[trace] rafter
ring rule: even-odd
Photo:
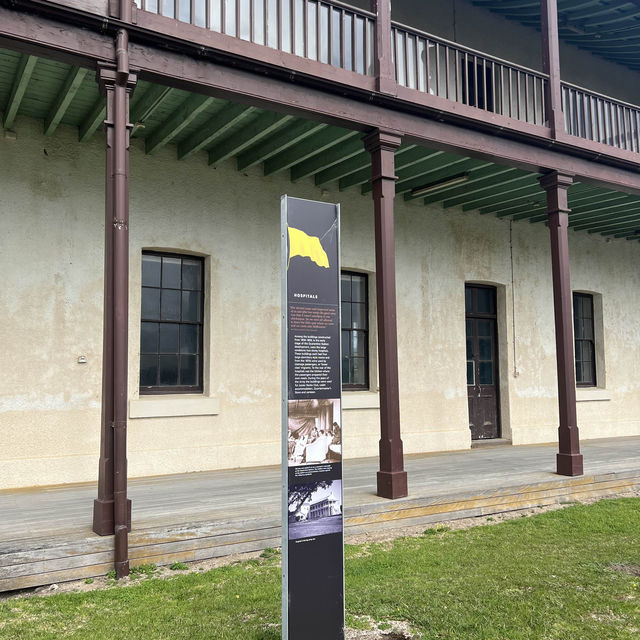
[[[209,146],[214,142],[228,133],[232,128],[240,123],[256,111],[255,107],[246,107],[245,105],[228,103],[222,110],[217,113],[205,124],[196,131],[188,138],[178,144],[178,159],[184,159]]]
[[[316,186],[321,186],[333,181],[339,180],[356,172],[366,169],[370,171],[371,163],[371,158],[368,152],[364,151],[356,155],[331,166],[321,171],[315,175],[315,182]]]
[[[480,164],[470,170],[468,179],[464,184],[443,189],[432,195],[424,197],[424,203],[429,204],[433,202],[437,202],[464,195],[469,195],[474,192],[494,185],[498,185],[504,182],[511,176],[515,176],[522,175],[522,172],[516,169],[512,169],[501,167],[492,163],[487,164]]]
[[[258,144],[250,147],[238,157],[237,166],[238,170],[241,171],[264,161],[328,127],[326,124],[313,122],[301,121],[294,124],[284,131],[270,137]]]
[[[498,178],[498,183],[496,184],[492,181],[485,185],[481,182],[467,193],[444,201],[444,207],[449,208],[455,206],[462,206],[465,211],[469,208],[477,209],[491,203],[498,197],[498,202],[504,195],[517,189],[523,184],[535,183],[536,177],[529,174],[523,174],[519,171],[500,176],[504,179]]]
[[[396,194],[403,193],[406,201],[425,196],[416,196],[412,195],[412,191],[419,188],[432,185],[479,166],[480,164],[478,160],[466,158],[462,158],[443,164],[439,163],[431,169],[415,174],[404,180],[399,180],[396,184]]]
[[[169,118],[153,131],[150,136],[145,139],[145,149],[147,154],[153,153],[167,144],[190,124],[211,105],[215,102],[215,98],[193,94],[180,104],[169,117]]]
[[[256,144],[276,131],[282,128],[293,120],[293,116],[285,116],[271,112],[267,112],[262,114],[242,129],[232,133],[224,139],[219,141],[209,152],[209,165],[215,165],[236,155],[253,145]]]
[[[4,120],[3,125],[5,129],[11,129],[32,75],[38,60],[37,56],[22,55],[17,68],[8,102],[4,114]]]
[[[85,142],[89,140],[104,121],[106,116],[106,103],[104,98],[101,95],[96,101],[91,109],[91,110],[79,128],[79,142]]]
[[[136,135],[145,125],[146,120],[151,117],[169,95],[175,90],[170,87],[153,84],[145,92],[131,107],[131,112],[130,119],[133,126],[132,135]]]
[[[496,195],[486,196],[483,198],[470,201],[463,204],[462,207],[463,211],[468,211],[478,209],[488,204],[497,203],[503,203],[505,204],[527,198],[536,193],[540,188],[537,181],[524,186],[512,185],[513,189],[507,189]]]
[[[435,169],[439,168],[465,158],[442,152],[434,152],[421,147],[415,147],[400,156],[400,149],[396,154],[396,171],[397,181],[396,186],[403,181]],[[372,189],[372,185],[370,181],[371,175],[362,188],[362,194],[369,193]]]
[[[350,130],[331,127],[325,131],[322,131],[316,135],[295,145],[289,149],[268,160],[264,163],[264,175],[267,176],[288,169],[294,165],[299,163],[340,143],[349,140],[355,136],[360,136],[361,132]]]
[[[362,153],[364,146],[360,137],[357,139],[349,140],[345,143],[341,142],[328,149],[313,156],[293,166],[290,173],[292,181],[296,181],[310,176],[330,167],[331,167]]]
[[[44,134],[48,136],[54,133],[79,89],[89,69],[78,67],[72,67],[68,73],[62,88],[59,93],[45,121]]]

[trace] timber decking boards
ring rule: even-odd
[[[615,493],[640,486],[640,437],[582,442],[586,475],[574,478],[559,477],[554,472],[556,445],[488,447],[457,452],[407,456],[405,465],[409,475],[410,496],[393,502],[374,495],[377,458],[345,461],[345,529],[347,534],[426,524],[446,519],[478,516]],[[280,545],[280,467],[271,467],[186,474],[130,480],[130,494],[133,504],[130,556],[133,564],[199,560],[238,552],[259,550]],[[22,588],[104,574],[113,567],[113,537],[99,537],[91,532],[92,505],[96,489],[94,484],[0,492],[0,591]]]

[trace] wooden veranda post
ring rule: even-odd
[[[561,136],[565,131],[564,118],[562,108],[562,92],[561,83],[557,0],[541,0],[541,21],[542,43],[543,71],[549,76],[545,91],[545,108],[549,124],[554,138]]]
[[[557,456],[557,474],[572,476],[583,475],[583,458],[580,452],[578,427],[577,422],[572,301],[568,240],[568,224],[570,210],[568,206],[568,189],[573,183],[573,176],[556,172],[552,172],[540,178],[540,183],[547,196],[547,212],[551,243],[552,270],[554,302],[559,411],[559,452]]]
[[[376,280],[377,303],[381,438],[379,443],[380,459],[380,469],[377,474],[377,493],[382,497],[394,499],[408,495],[407,478],[403,462],[403,448],[400,427],[396,306],[394,214],[395,182],[395,150],[401,145],[401,138],[396,134],[376,130],[365,138],[365,145],[372,157],[372,180],[375,223]]]

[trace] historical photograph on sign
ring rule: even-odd
[[[310,399],[308,400],[288,400],[288,466],[328,463],[341,462],[341,450],[340,399]]]
[[[340,533],[342,529],[342,480],[325,481],[289,486],[288,502],[289,540],[296,540],[304,538],[316,537],[334,533]]]

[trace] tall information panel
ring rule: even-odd
[[[281,206],[283,273],[282,307],[283,319],[283,516],[282,530],[283,614],[282,636],[284,640],[342,640],[344,636],[344,574],[342,484],[342,458],[339,226],[340,222],[339,205],[311,201],[283,196]]]

